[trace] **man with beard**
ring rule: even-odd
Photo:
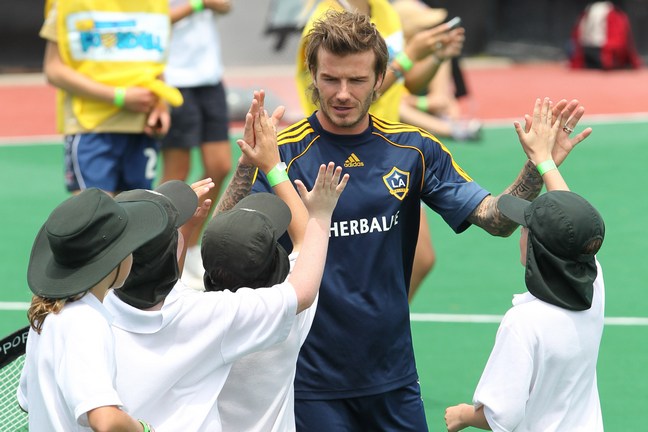
[[[449,226],[458,233],[475,224],[493,235],[509,236],[517,226],[497,210],[498,199],[473,181],[453,159],[449,151],[432,135],[413,126],[385,120],[368,113],[369,107],[383,81],[388,65],[388,51],[384,40],[365,14],[331,11],[321,20],[316,22],[308,36],[306,61],[312,77],[313,98],[320,108],[310,116],[284,129],[278,136],[279,151],[290,179],[299,179],[308,187],[314,183],[314,167],[329,161],[345,166],[352,177],[333,214],[328,255],[320,292],[318,308],[311,330],[300,352],[295,382],[295,412],[297,429],[310,432],[338,430],[358,431],[373,430],[425,431],[427,427],[415,363],[409,317],[408,290],[420,220],[420,200],[441,215]],[[587,129],[570,139],[569,135],[585,111],[576,100],[569,103],[563,100],[553,106],[552,115],[566,120],[553,152],[553,160],[559,165],[576,144],[588,136],[592,129]],[[527,160],[516,181],[503,192],[529,200],[539,195],[543,182],[534,164]],[[259,173],[252,191],[270,191],[265,176]]]

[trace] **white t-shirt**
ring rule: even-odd
[[[169,50],[168,62],[164,73],[165,81],[170,85],[178,87],[194,87],[206,85],[213,85],[219,83],[222,79],[224,71],[222,59],[220,38],[217,27],[217,15],[208,8],[198,13],[194,13],[180,20],[173,25]],[[187,3],[187,0],[170,0],[170,9]]]
[[[40,335],[31,328],[28,336],[25,365],[21,374],[17,397],[21,406],[29,412],[29,431],[90,431],[87,419],[87,412],[97,407],[122,404],[115,387],[116,370],[113,335],[110,324],[110,317],[100,301],[93,294],[87,294],[79,300],[66,304],[58,314],[50,313],[44,321]]]
[[[149,421],[157,432],[174,431],[201,431],[218,432],[222,428],[217,408],[217,398],[234,361],[254,351],[260,350],[286,339],[295,320],[297,298],[291,283],[285,282],[274,287],[257,289],[241,288],[235,294],[229,291],[215,292],[201,292],[175,287],[166,298],[160,311],[143,311],[132,307],[120,300],[111,291],[104,300],[105,307],[114,315],[113,327],[116,343],[117,385],[126,409],[135,417]]]
[[[494,347],[475,392],[473,402],[476,409],[483,405],[486,418],[493,431],[542,432],[603,432],[603,427],[596,375],[598,352],[604,324],[604,283],[601,268],[597,261],[598,276],[595,280],[592,307],[584,311],[570,311],[539,300],[528,292],[514,297],[513,306],[505,315],[499,327]]]
[[[218,406],[224,432],[257,432],[265,431],[287,432],[295,430],[294,405],[294,379],[298,354],[310,330],[315,314],[318,297],[310,307],[298,314],[287,339],[264,350],[250,354],[235,362],[224,386],[218,398]],[[290,254],[291,270],[298,254]]]

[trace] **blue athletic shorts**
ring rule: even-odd
[[[155,178],[159,147],[157,140],[142,133],[88,133],[65,136],[65,181],[68,191],[75,191],[93,187],[99,188],[108,192],[117,192],[134,189],[152,189],[152,185]]]
[[[171,107],[171,126],[169,131],[162,141],[162,148],[189,148],[198,147],[204,142],[230,141],[228,132],[229,126],[228,111],[225,88],[221,82],[215,85],[180,88],[184,101],[180,107]]]
[[[315,400],[295,399],[295,406],[296,428],[298,432],[358,432],[362,431],[381,432],[424,432],[428,430],[419,382],[414,382],[401,388],[381,394],[354,398],[327,400]]]

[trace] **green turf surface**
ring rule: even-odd
[[[644,171],[648,163],[648,123],[594,125],[594,134],[576,149],[561,169],[571,188],[589,199],[601,211],[606,223],[606,240],[599,256],[604,270],[607,293],[606,315],[613,317],[648,317],[647,266],[644,262],[646,239],[645,216],[648,212],[647,181]],[[502,314],[509,308],[512,294],[523,290],[523,269],[519,262],[517,233],[506,239],[494,238],[475,227],[460,235],[455,235],[436,214],[428,212],[433,241],[437,254],[437,266],[425,281],[411,308],[414,313]],[[63,151],[60,145],[0,146],[0,171],[2,178],[0,217],[2,231],[0,275],[5,286],[0,292],[0,302],[28,302],[30,297],[25,277],[31,244],[38,229],[52,209],[68,196],[63,186]],[[424,399],[431,431],[443,430],[443,410],[450,404],[469,402],[493,343],[497,325],[425,322],[412,322],[413,334]],[[599,382],[605,427],[608,431],[644,430],[643,410],[648,401],[648,380],[644,369],[648,359],[648,326],[606,326],[599,361]],[[456,160],[476,181],[494,193],[498,193],[513,181],[525,159],[512,127],[485,129],[483,142],[472,144],[446,142]],[[0,335],[7,334],[26,323],[25,311],[0,311]],[[193,170],[192,180],[199,178],[198,170]],[[238,148],[234,145],[234,157],[238,158]]]

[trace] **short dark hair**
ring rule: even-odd
[[[353,12],[329,10],[322,19],[317,20],[307,35],[306,52],[306,65],[309,71],[315,74],[318,68],[317,59],[318,53],[321,48],[335,55],[342,56],[370,51],[374,51],[375,57],[374,71],[377,77],[385,75],[389,57],[387,46],[385,41],[367,15]],[[318,90],[311,84],[312,100],[316,103],[319,98]]]

